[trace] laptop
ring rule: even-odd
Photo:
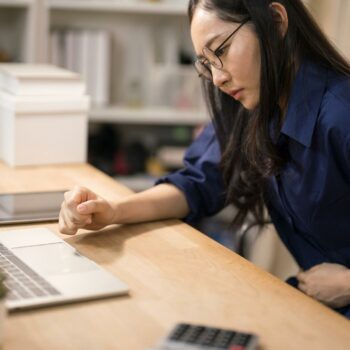
[[[73,247],[68,244],[54,233],[45,228],[26,229],[5,231],[0,231],[0,267],[6,275],[5,284],[8,290],[5,304],[9,310],[21,309],[99,298],[120,295],[128,293],[128,286],[113,275],[104,270],[91,260],[83,256]]]

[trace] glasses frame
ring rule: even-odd
[[[246,18],[246,19],[242,21],[238,27],[223,41],[215,50],[213,50],[205,46],[202,50],[203,57],[199,59],[196,59],[195,63],[194,64],[196,70],[199,75],[199,77],[203,77],[209,80],[212,80],[212,72],[209,66],[208,65],[203,63],[203,58],[208,61],[209,65],[214,67],[217,69],[222,69],[223,67],[223,63],[221,59],[218,55],[219,50],[226,44],[229,39],[233,37],[233,35],[237,33],[241,27],[247,23],[250,19],[251,18]],[[207,55],[206,52],[208,52],[215,57],[217,61],[210,60]],[[207,71],[209,75],[205,75],[205,70]],[[217,62],[221,62],[218,65]],[[203,68],[205,69],[204,71]]]

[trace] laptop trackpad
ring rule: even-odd
[[[56,275],[89,271],[97,269],[99,268],[86,258],[78,253],[75,249],[64,243],[52,243],[50,244],[46,244],[35,246],[12,248],[12,251],[27,264],[40,274],[48,276],[49,275]]]

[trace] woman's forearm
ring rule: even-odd
[[[113,222],[118,224],[133,223],[157,220],[175,218],[179,219],[185,217],[189,212],[189,207],[185,196],[181,190],[170,184],[161,184],[145,191],[128,196],[112,204],[115,210],[115,215]]]

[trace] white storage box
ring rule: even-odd
[[[87,151],[87,119],[89,100],[88,96],[74,97],[65,96],[47,97],[37,97],[17,96],[1,92],[0,97],[0,158],[12,166],[55,164],[79,162],[85,162]]]
[[[84,95],[86,88],[84,83],[78,74],[62,68],[53,65],[45,64],[2,63],[0,66],[0,90],[4,91],[17,96],[42,96],[71,95],[79,96]]]

